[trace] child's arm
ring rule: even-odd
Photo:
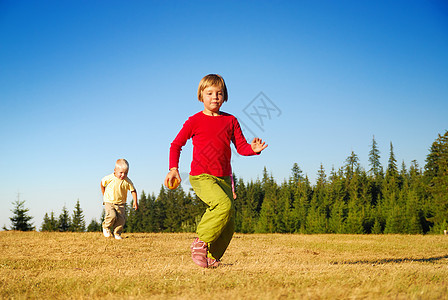
[[[136,211],[138,208],[137,194],[136,190],[132,191],[131,192],[134,202],[133,200],[133,207]]]
[[[164,181],[164,185],[169,188],[169,183],[173,184],[174,178],[177,178],[179,185],[181,181],[180,175],[178,171],[178,167],[181,149],[186,143],[188,139],[192,137],[193,128],[192,125],[191,116],[184,124],[182,128],[176,137],[171,144],[169,156],[169,164],[170,170],[166,177]]]
[[[101,190],[103,196],[105,192],[105,187],[104,187],[102,182],[100,184],[101,186]]]
[[[256,154],[260,154],[267,146],[262,140],[258,138],[254,138],[250,144],[249,144],[244,136],[239,123],[235,117],[233,125],[234,127],[234,133],[232,139],[232,141],[236,147],[237,151],[240,155],[248,156]]]
[[[179,163],[180,155],[182,148],[186,143],[188,139],[192,138],[193,130],[191,116],[184,124],[182,128],[177,135],[171,144],[170,148],[169,157],[169,168],[170,172],[167,176],[165,180],[165,184],[167,187],[167,179],[172,180],[175,176],[179,181],[180,184],[181,179],[178,172],[178,167]]]
[[[103,183],[101,180],[101,183],[100,183],[102,195],[104,196],[105,190],[105,186],[104,188]],[[103,206],[104,204],[104,198],[103,200]]]

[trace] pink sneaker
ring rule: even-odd
[[[206,268],[208,267],[207,256],[208,248],[206,243],[196,238],[191,245],[191,251],[192,259],[194,263],[201,267]]]
[[[216,268],[220,266],[221,264],[220,260],[215,259],[208,257],[207,258],[207,262],[208,266],[206,267],[211,268]]]

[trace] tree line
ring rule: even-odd
[[[391,142],[387,166],[383,167],[380,162],[381,154],[374,136],[369,153],[369,165],[367,170],[360,165],[358,156],[353,151],[346,159],[344,165],[337,170],[333,168],[328,174],[322,164],[318,171],[316,183],[312,185],[297,163],[292,166],[290,177],[279,184],[265,167],[261,178],[247,182],[234,174],[236,198],[235,203],[236,232],[245,233],[340,233],[363,234],[399,233],[410,234],[440,233],[448,228],[448,130],[433,142],[426,158],[425,165],[422,169],[414,159],[408,168],[403,161],[399,167]],[[191,190],[185,191],[181,186],[175,190],[169,190],[162,186],[157,196],[140,193],[139,208],[136,212],[129,206],[125,232],[193,232],[207,206]],[[79,200],[71,218],[66,210],[56,219],[53,213],[45,215],[41,231],[100,231],[104,212],[99,223],[95,219],[85,228]]]
[[[101,223],[93,219],[87,227],[83,211],[78,200],[72,213],[72,215],[65,206],[64,206],[60,215],[56,217],[53,211],[50,213],[45,213],[42,224],[39,231],[49,231],[72,232],[101,231]],[[29,209],[25,208],[25,201],[21,201],[18,199],[13,203],[14,207],[12,211],[14,215],[10,218],[11,224],[10,229],[3,225],[3,230],[31,231],[36,229],[31,220],[34,218],[28,214]],[[104,211],[102,217],[104,219]]]

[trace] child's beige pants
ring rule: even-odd
[[[113,231],[114,235],[119,235],[122,233],[123,229],[126,219],[126,205],[119,205],[110,203],[105,201],[104,205],[105,211],[105,218],[103,224],[102,223],[103,228],[109,229]]]
[[[199,239],[207,243],[209,251],[208,256],[216,259],[220,259],[226,250],[234,234],[234,211],[233,196],[230,176],[218,177],[207,174],[203,174],[196,176],[190,176],[189,180],[197,196],[208,205],[208,206],[200,222],[197,227],[197,232]]]

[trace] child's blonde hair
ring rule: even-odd
[[[116,162],[115,167],[119,167],[123,169],[129,170],[129,164],[127,160],[125,159],[118,159]]]
[[[223,95],[224,101],[225,103],[228,99],[228,94],[226,86],[224,79],[220,75],[216,74],[209,74],[202,78],[199,84],[198,91],[198,100],[203,103],[202,92],[203,90],[211,86],[216,86],[223,90]]]

